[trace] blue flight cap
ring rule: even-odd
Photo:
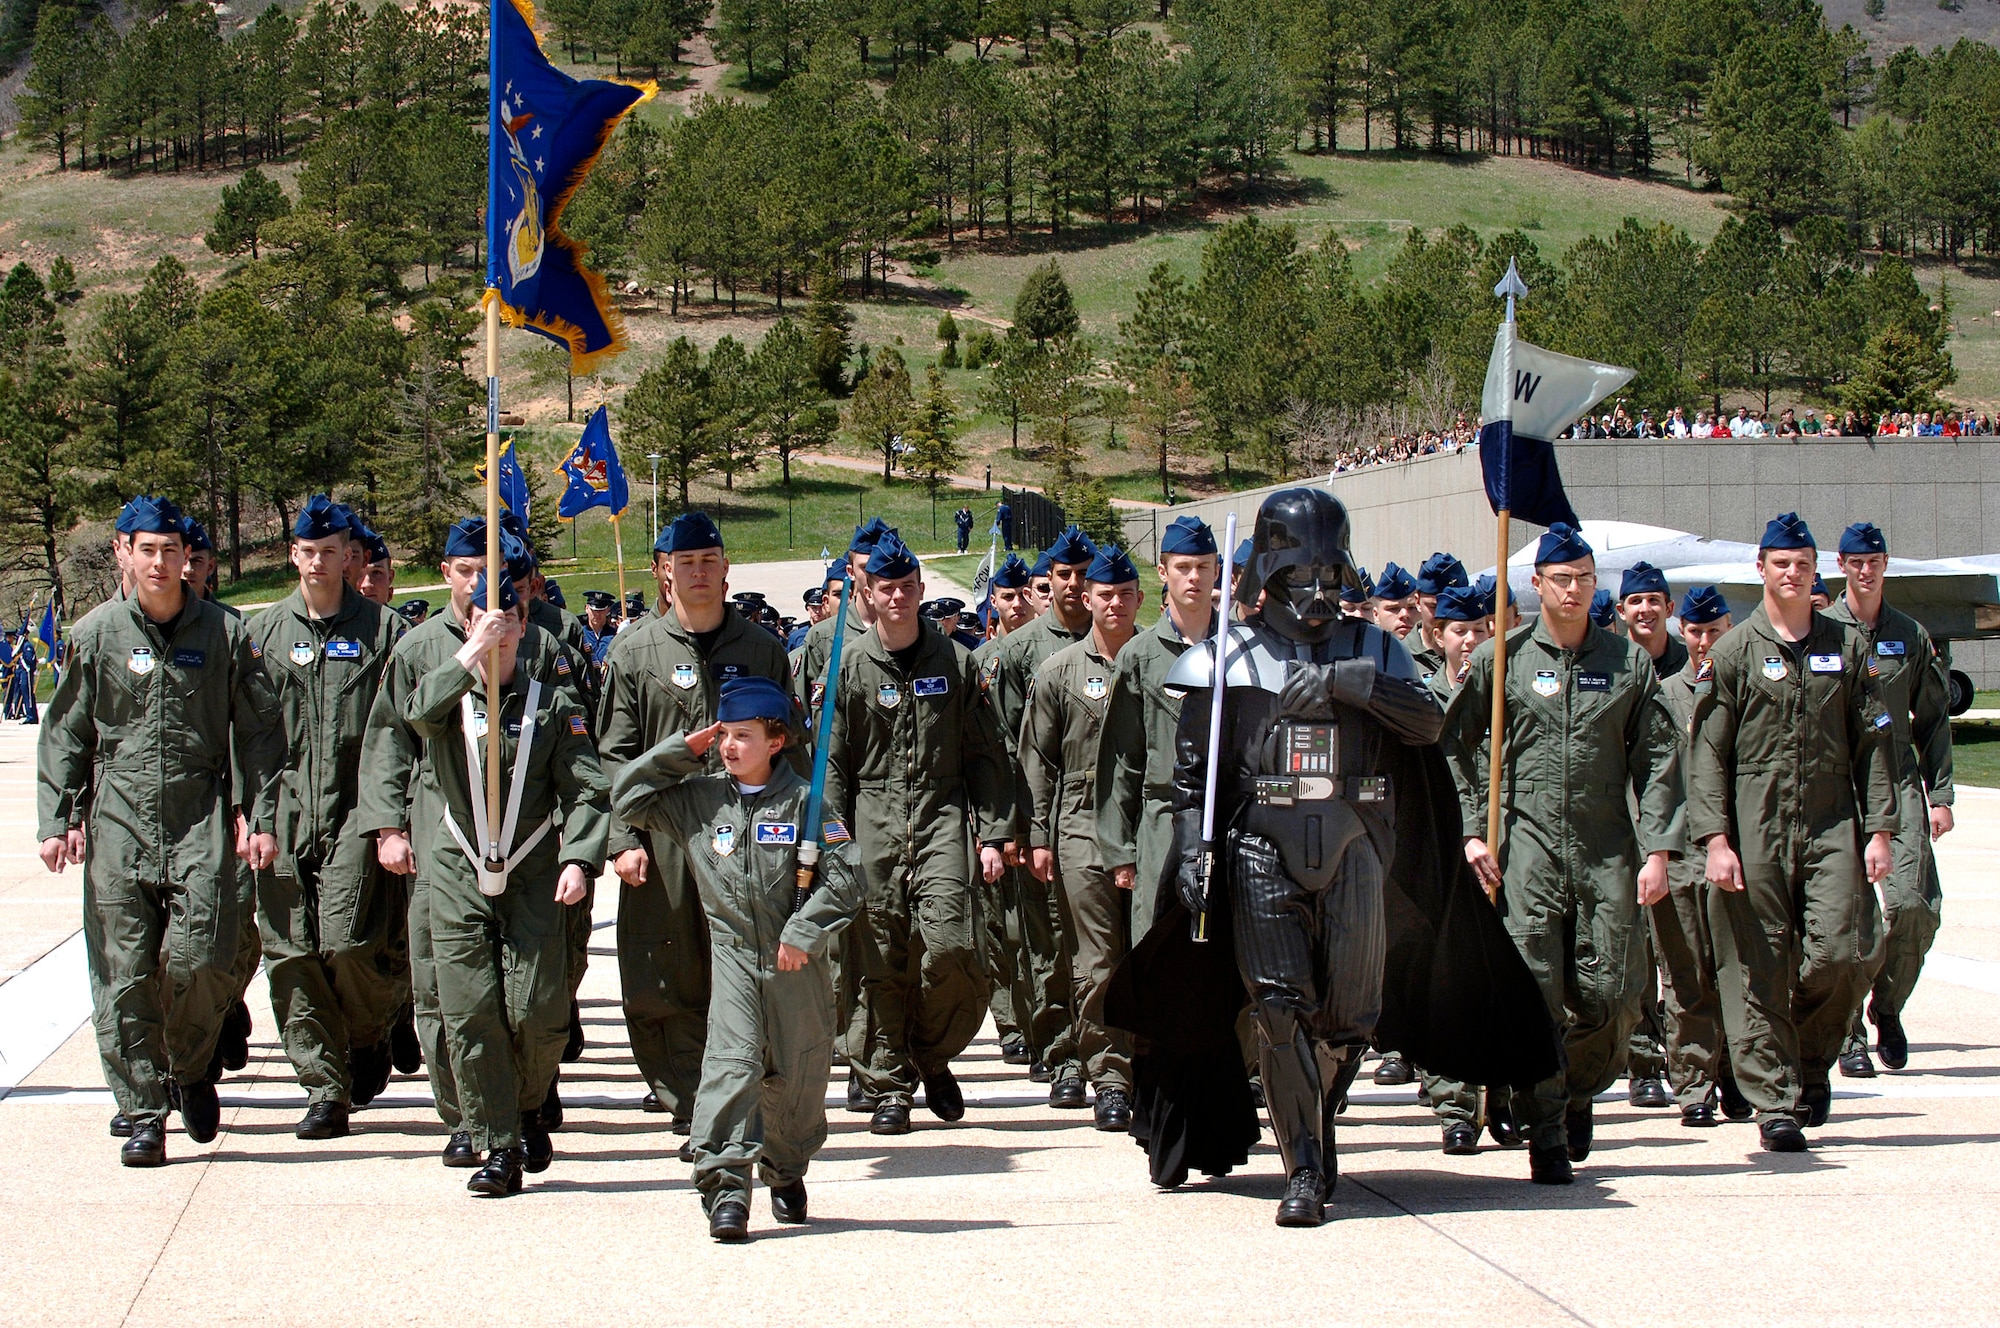
[[[1830,600],[1832,596],[1826,585],[1822,576],[1816,572],[1811,590],[1811,595],[1824,596]]]
[[[486,524],[483,517],[467,516],[454,523],[448,532],[443,554],[444,558],[481,558],[485,557]]]
[[[1373,583],[1366,569],[1355,566],[1356,580],[1355,584],[1343,587],[1340,592],[1340,600],[1343,604],[1356,605],[1366,604],[1372,595]],[[1249,542],[1245,541],[1246,549]]]
[[[1027,586],[1030,576],[1030,571],[1026,562],[1017,554],[1010,553],[1000,567],[991,577],[990,585],[1001,588],[1022,589]]]
[[[1717,621],[1730,614],[1731,610],[1725,598],[1715,585],[1691,587],[1682,598],[1679,608],[1679,616],[1684,624],[1701,625]]]
[[[1589,617],[1592,622],[1603,628],[1610,628],[1616,620],[1615,603],[1610,591],[1606,589],[1599,589],[1593,595],[1589,609]]]
[[[366,563],[372,564],[390,561],[391,554],[385,538],[373,530],[364,526],[360,538],[366,550]]]
[[[1030,579],[1046,577],[1050,574],[1051,561],[1049,553],[1044,551],[1033,565],[1029,573]]]
[[[761,718],[788,722],[792,717],[792,700],[778,684],[759,674],[728,679],[721,685],[716,718],[722,722],[740,722]]]
[[[879,517],[872,517],[865,523],[856,527],[849,549],[850,554],[870,554],[883,535],[892,533],[892,529]]]
[[[126,534],[150,533],[183,535],[182,521],[183,515],[177,505],[167,498],[140,494],[131,500],[122,508],[115,529]]]
[[[865,568],[870,575],[890,580],[898,580],[917,574],[920,570],[920,563],[894,532],[888,532],[876,543]]]
[[[654,546],[655,553],[672,553],[724,547],[721,534],[712,519],[703,511],[690,511],[677,517],[662,530]]]
[[[1664,572],[1643,560],[1635,563],[1623,573],[1618,597],[1620,601],[1638,594],[1657,593],[1671,599],[1671,594]]]
[[[350,505],[342,503],[332,503],[332,511],[335,519],[351,534],[356,532],[363,527]]]
[[[1211,528],[1196,517],[1184,515],[1173,520],[1162,534],[1160,544],[1161,558],[1171,555],[1193,555],[1214,554],[1218,552],[1216,538]]]
[[[1098,552],[1097,546],[1077,525],[1072,524],[1065,528],[1046,552],[1045,556],[1051,564],[1088,564],[1094,560]]]
[[[1446,585],[1438,594],[1434,617],[1441,621],[1477,621],[1489,615],[1490,607],[1487,597],[1468,585],[1460,586]]]
[[[1497,584],[1494,574],[1486,572],[1474,582],[1473,588],[1483,599],[1489,612],[1495,611]],[[1515,603],[1510,584],[1507,589],[1506,603],[1511,606]]]
[[[566,601],[562,591],[556,582],[552,580],[545,583],[543,594],[545,600],[559,608],[566,608]]]
[[[1237,569],[1247,568],[1253,553],[1253,540],[1249,538],[1243,538],[1239,543],[1232,557],[1232,565]]]
[[[182,516],[181,525],[185,549],[189,552],[215,550],[215,545],[202,523],[192,517]]]
[[[1562,522],[1552,524],[1540,541],[1535,555],[1535,566],[1539,568],[1545,564],[1577,562],[1593,556],[1593,550],[1574,527]]]
[[[1460,561],[1450,553],[1439,551],[1429,556],[1421,566],[1415,579],[1417,594],[1441,595],[1446,588],[1465,588],[1469,586],[1468,574]]]
[[[1134,582],[1138,579],[1137,571],[1127,556],[1113,543],[1099,549],[1085,574],[1085,580],[1101,584],[1112,585]]]
[[[530,578],[537,569],[538,563],[527,543],[512,533],[502,529],[502,555],[510,578],[516,581],[524,581]]]
[[[847,560],[844,558],[826,566],[822,580],[822,588],[828,582],[845,582],[850,580],[850,572]]]
[[[1406,570],[1392,561],[1385,565],[1382,573],[1372,592],[1374,598],[1386,600],[1403,600],[1418,593],[1417,583]]]
[[[1887,554],[1886,536],[1877,526],[1870,522],[1863,521],[1850,525],[1842,532],[1837,550],[1840,555],[1854,555]]]
[[[511,577],[498,580],[498,609],[502,611],[513,610],[520,602]],[[483,569],[476,579],[471,597],[471,604],[483,610],[487,609],[489,590],[487,574]]]
[[[1808,548],[1817,549],[1817,544],[1807,524],[1794,513],[1781,513],[1769,522],[1759,544],[1760,551],[1775,549],[1782,550]]]
[[[337,505],[325,493],[312,496],[300,510],[293,528],[293,538],[315,540],[328,538],[347,533],[350,528]]]

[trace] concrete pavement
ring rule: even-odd
[[[2000,1322],[1994,1248],[2000,1233],[2000,942],[2000,793],[1961,790],[1959,829],[1941,848],[1947,903],[1938,955],[1907,1016],[1914,1049],[1908,1072],[1836,1084],[1835,1116],[1805,1157],[1760,1154],[1750,1125],[1686,1132],[1672,1112],[1637,1112],[1618,1094],[1600,1104],[1597,1148],[1570,1189],[1530,1187],[1522,1152],[1443,1158],[1434,1121],[1406,1089],[1361,1088],[1338,1133],[1342,1176],[1325,1229],[1281,1232],[1270,1223],[1281,1170],[1267,1142],[1237,1176],[1156,1193],[1131,1142],[1089,1130],[1085,1113],[1058,1113],[983,1037],[959,1065],[971,1107],[963,1124],[945,1127],[919,1108],[915,1134],[880,1140],[842,1109],[811,1175],[812,1225],[776,1228],[760,1187],[748,1247],[713,1246],[663,1117],[646,1115],[620,1029],[611,929],[619,885],[601,884],[592,968],[583,992],[590,1049],[563,1073],[568,1115],[553,1167],[513,1200],[475,1202],[435,1157],[444,1140],[420,1076],[398,1078],[345,1141],[306,1145],[290,1134],[304,1104],[276,1042],[262,978],[251,989],[256,1024],[251,1066],[223,1083],[224,1131],[207,1147],[169,1130],[170,1167],[150,1172],[119,1168],[81,982],[78,874],[50,876],[32,855],[32,731],[6,724],[0,740],[0,967],[21,972],[0,983],[0,1053],[17,1087],[0,1100],[0,1320],[10,1324],[603,1324],[819,1322],[1340,1324],[1352,1322],[1789,1325]]]

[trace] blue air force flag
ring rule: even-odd
[[[497,484],[498,495],[503,505],[526,523],[530,516],[531,497],[529,487],[514,449],[514,440],[510,435],[501,444],[498,459],[499,468]],[[475,464],[475,475],[482,484],[486,481],[486,467],[483,460]]]
[[[602,80],[577,80],[554,68],[543,53],[532,28],[532,7],[528,0],[493,0],[491,11],[491,71],[487,218],[488,286],[499,293],[502,316],[511,325],[530,329],[570,348],[572,372],[582,374],[624,347],[623,329],[601,278],[584,266],[585,249],[560,230],[561,213],[594,164],[626,111],[655,92],[654,84],[638,86]]]
[[[1630,380],[1636,371],[1559,354],[1517,339],[1513,322],[1503,322],[1497,333],[1482,396],[1483,423],[1479,440],[1485,488],[1493,509],[1539,525],[1579,522],[1561,485],[1552,440],[1591,407]]]
[[[607,507],[613,516],[621,516],[629,504],[629,486],[609,430],[606,407],[600,406],[588,419],[577,445],[557,469],[566,477],[567,487],[559,502],[558,515],[561,520],[572,520],[584,511],[597,506]]]

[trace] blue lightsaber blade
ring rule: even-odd
[[[851,578],[838,584],[839,606],[836,615],[832,646],[824,679],[821,705],[815,720],[816,737],[813,768],[806,812],[803,839],[799,849],[792,910],[795,914],[803,907],[813,885],[813,879],[824,842],[822,815],[829,756],[832,720],[836,702],[837,684],[844,648],[845,628],[853,582]]]

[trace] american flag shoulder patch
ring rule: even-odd
[[[261,659],[262,655],[261,647],[256,640],[252,639],[248,643],[250,652],[254,658]]]
[[[1869,677],[1875,678],[1880,676],[1880,668],[1876,657],[1871,655],[1866,659],[1866,670]]]
[[[583,737],[587,732],[584,718],[580,715],[571,715],[569,719],[569,727],[572,734]]]
[[[822,826],[822,840],[824,844],[848,843],[851,839],[850,833],[842,820],[825,820]]]

